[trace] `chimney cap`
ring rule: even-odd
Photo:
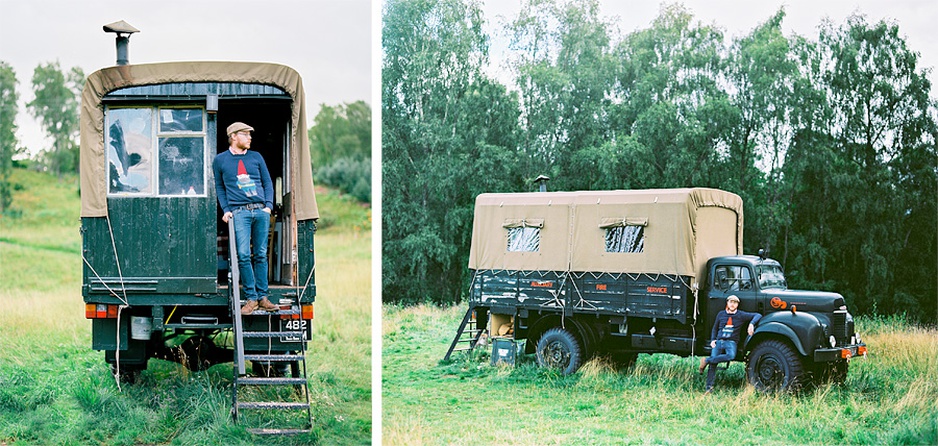
[[[132,34],[141,31],[124,21],[121,20],[116,22],[109,24],[103,26],[103,30],[108,33],[127,34]]]
[[[549,181],[550,179],[551,178],[545,175],[540,175],[533,181],[536,183],[540,181]]]

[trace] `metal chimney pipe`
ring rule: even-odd
[[[116,63],[118,66],[127,65],[129,64],[129,36],[118,34],[116,41],[116,46],[117,58]]]
[[[113,33],[117,34],[116,41],[117,60],[116,62],[118,66],[127,65],[129,64],[129,41],[130,35],[140,31],[126,22],[122,20],[103,26],[104,31],[108,33]]]
[[[544,175],[539,175],[533,182],[539,185],[539,192],[547,192],[547,187],[546,183],[550,180],[550,178]]]

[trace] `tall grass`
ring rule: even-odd
[[[0,218],[0,339],[0,444],[70,445],[75,444],[135,445],[140,444],[218,445],[257,444],[367,444],[371,439],[370,344],[370,211],[324,190],[319,197],[320,214],[340,216],[316,234],[317,290],[316,314],[307,362],[314,416],[313,433],[304,437],[255,437],[230,419],[232,364],[219,364],[203,372],[191,372],[175,363],[152,359],[136,385],[117,386],[101,353],[91,349],[91,323],[84,318],[80,276],[81,270],[77,177],[62,178],[16,169],[12,180],[21,186],[14,196],[14,212]]]
[[[386,306],[383,321],[383,437],[386,444],[541,444],[938,444],[938,330],[913,326],[896,317],[887,321],[859,319],[858,324],[872,352],[865,358],[853,359],[845,386],[828,385],[797,395],[763,395],[746,383],[744,365],[738,362],[718,373],[715,394],[703,395],[704,377],[696,373],[697,360],[664,354],[640,356],[633,370],[618,370],[602,358],[591,360],[571,377],[535,367],[533,355],[522,356],[517,367],[491,367],[487,350],[459,356],[447,364],[441,361],[465,308],[408,307]]]

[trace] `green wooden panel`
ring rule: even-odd
[[[299,285],[306,285],[306,290],[302,293],[302,302],[314,302],[316,296],[314,235],[316,230],[315,221],[311,220],[302,220],[298,222],[297,252],[298,262],[298,275]]]
[[[87,262],[84,275],[86,292],[107,292],[105,284],[112,287],[122,281],[133,292],[184,293],[215,293],[217,288],[216,229],[215,199],[213,193],[203,197],[109,197],[108,204],[110,226],[106,218],[82,218],[83,250]]]

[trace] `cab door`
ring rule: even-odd
[[[717,314],[726,307],[726,298],[735,294],[740,300],[739,309],[749,312],[759,312],[756,285],[753,279],[754,277],[750,265],[743,263],[720,263],[712,265],[710,290],[708,294],[706,336],[709,337]]]

